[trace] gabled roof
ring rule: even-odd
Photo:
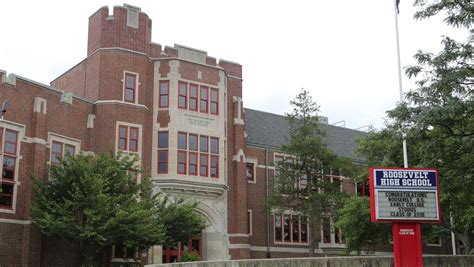
[[[245,108],[245,129],[247,134],[246,143],[249,145],[266,147],[276,149],[282,145],[287,143],[289,138],[289,127],[286,116],[279,115]],[[326,135],[323,139],[327,142],[328,147],[339,156],[349,158],[359,162],[364,162],[365,160],[361,157],[354,154],[356,147],[355,138],[367,135],[367,133],[355,130],[324,124],[320,124],[321,128],[325,131]]]

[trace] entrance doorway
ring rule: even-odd
[[[202,259],[202,241],[201,237],[197,237],[186,241],[178,242],[175,246],[169,247],[163,247],[163,256],[162,263],[167,263],[180,262],[180,260],[183,255],[188,252],[195,251]]]

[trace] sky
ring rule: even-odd
[[[385,112],[393,108],[400,99],[399,93],[394,4],[392,0],[368,0],[360,1],[348,0],[326,1],[294,0],[290,1],[206,0],[141,1],[137,0],[115,1],[56,1],[50,0],[34,1],[17,0],[1,2],[0,69],[46,84],[85,58],[87,51],[88,17],[102,6],[111,7],[125,3],[140,7],[153,20],[152,41],[164,46],[178,44],[207,51],[210,56],[243,64],[243,99],[245,107],[283,115],[291,110],[289,102],[304,88],[309,91],[320,108],[320,115],[329,117],[329,123],[353,129],[370,125],[379,129],[384,125]],[[441,49],[440,41],[443,34],[464,40],[464,33],[444,25],[440,16],[418,22],[412,18],[416,8],[411,5],[415,1],[402,0],[400,4],[399,25],[401,60],[402,67],[414,64],[413,56],[418,49],[435,52]],[[414,88],[414,82],[403,76],[402,83],[404,92]]]

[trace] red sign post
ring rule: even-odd
[[[439,202],[439,191],[437,169],[371,167],[369,171],[371,196],[371,222],[393,222],[392,228],[394,257],[395,267],[419,267],[423,266],[422,258],[420,222],[437,223],[441,222]]]

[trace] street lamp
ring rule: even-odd
[[[3,120],[4,115],[7,111],[10,105],[10,102],[8,100],[4,100],[3,104],[2,105],[1,111],[2,113],[0,119],[1,120]]]

